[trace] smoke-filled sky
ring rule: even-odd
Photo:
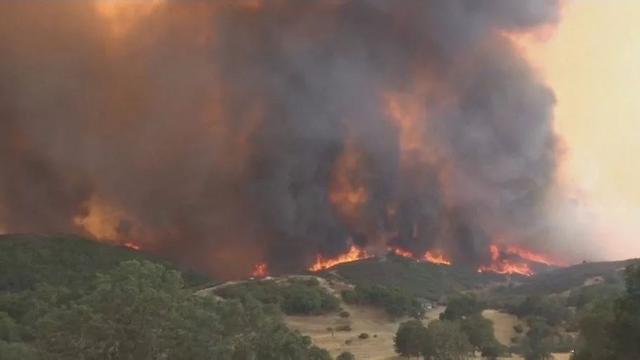
[[[561,13],[557,0],[372,0],[162,1],[102,1],[13,2],[0,4],[0,229],[9,232],[75,232],[114,242],[133,242],[188,265],[222,276],[246,275],[254,264],[265,261],[275,270],[305,269],[318,253],[329,256],[344,252],[352,243],[380,253],[390,244],[418,254],[437,249],[445,252],[456,262],[476,266],[490,258],[489,243],[521,244],[572,261],[593,255],[593,230],[561,180],[568,128],[553,123],[557,95],[533,66],[517,38],[558,27]]]
[[[593,227],[595,241],[599,246],[601,256],[608,258],[625,258],[640,255],[640,186],[640,168],[634,158],[640,151],[640,103],[638,99],[640,79],[640,2],[633,0],[604,1],[596,0],[570,0],[562,8],[562,20],[554,30],[540,37],[530,37],[522,41],[525,52],[556,94],[555,128],[562,140],[564,149],[560,164],[560,182],[571,195]]]

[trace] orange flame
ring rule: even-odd
[[[398,256],[410,258],[414,258],[414,254],[406,250],[396,247],[388,246],[387,249],[388,251],[393,253]]]
[[[530,250],[524,248],[517,245],[509,245],[504,251],[505,253],[518,256],[523,259],[530,261],[544,264],[550,266],[554,266],[563,267],[567,265],[560,261],[553,259],[548,256],[542,254],[536,253]]]
[[[123,244],[124,247],[137,251],[143,250],[141,246],[131,242],[127,242]]]
[[[87,232],[97,239],[103,241],[107,241],[115,242],[120,236],[117,230],[118,226],[122,219],[126,219],[124,212],[119,208],[98,197],[94,196],[86,203],[87,213],[76,216],[73,220],[75,225]]]
[[[451,265],[451,261],[447,258],[445,254],[439,250],[435,250],[431,251],[427,251],[424,256],[423,259],[428,262],[435,264],[442,265]]]
[[[491,265],[481,266],[477,271],[481,273],[488,272],[492,272],[500,274],[517,274],[525,276],[530,276],[534,275],[534,272],[527,263],[521,262],[515,262],[508,259],[503,259],[501,255],[501,251],[497,245],[491,245],[490,249],[492,260]]]
[[[264,263],[259,263],[255,265],[252,273],[251,274],[252,277],[259,278],[263,278],[267,276],[268,276],[269,272],[268,271],[268,266],[267,264],[263,262]]]
[[[324,270],[335,266],[341,264],[355,261],[365,259],[372,257],[365,250],[358,247],[352,245],[349,250],[345,253],[333,258],[325,258],[321,255],[317,255],[316,261],[309,269],[310,271],[315,272]]]

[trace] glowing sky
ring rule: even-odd
[[[559,180],[568,187],[577,201],[592,213],[597,240],[602,246],[604,258],[627,258],[640,255],[640,200],[640,0],[574,0],[566,2],[562,20],[557,29],[543,38],[525,40],[526,53],[558,96],[555,117],[556,130],[564,143],[565,151]]]

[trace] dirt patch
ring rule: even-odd
[[[336,313],[319,316],[286,316],[286,322],[289,327],[299,331],[305,335],[310,336],[314,344],[328,350],[334,357],[345,351],[353,353],[357,359],[387,360],[394,359],[400,359],[394,351],[393,339],[400,323],[407,320],[406,318],[396,319],[391,319],[383,310],[367,306],[353,306],[343,305],[343,308],[351,314],[349,318],[343,319]],[[444,308],[438,307],[426,312],[425,323],[437,318]],[[329,331],[328,327],[335,329],[342,325],[349,325],[352,331]],[[362,333],[367,333],[370,337],[364,340],[357,337]]]
[[[514,328],[516,325],[520,325],[526,332],[526,325],[515,316],[495,310],[483,310],[482,316],[492,321],[494,325],[494,331],[496,339],[502,344],[509,347],[512,343],[511,339],[520,334],[517,334]]]

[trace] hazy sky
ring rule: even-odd
[[[640,74],[640,0],[574,0],[567,2],[560,25],[553,33],[545,32],[538,38],[524,41],[528,55],[554,90],[557,97],[555,129],[563,139],[566,147],[560,179],[567,187],[576,203],[588,210],[597,230],[597,240],[603,244],[603,257],[624,258],[640,255],[640,239],[636,238],[640,231]]]

